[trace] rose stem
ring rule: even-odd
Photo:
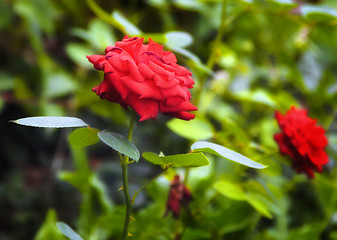
[[[123,240],[127,239],[129,235],[128,228],[130,219],[131,211],[131,203],[129,193],[128,184],[127,167],[129,163],[129,157],[125,155],[121,158],[121,163],[123,179],[123,189],[125,197],[126,205],[126,212],[124,226],[123,236]],[[132,140],[133,128],[135,120],[136,115],[134,111],[132,111],[130,120],[129,124],[128,139],[130,141]]]
[[[218,29],[218,33],[215,40],[209,55],[206,65],[208,68],[212,70],[214,66],[217,54],[219,50],[223,35],[224,35],[228,23],[226,20],[227,14],[227,0],[223,0],[222,3],[221,21]],[[205,74],[202,74],[199,78],[199,86],[196,93],[195,103],[197,107],[198,107],[201,95],[202,95],[202,90],[204,89],[204,85],[206,81],[207,76],[209,75]]]
[[[215,63],[216,55],[217,52],[220,47],[221,42],[225,31],[228,24],[226,20],[227,14],[226,15],[227,9],[227,0],[223,0],[222,5],[221,19],[221,23],[218,30],[218,34],[217,35],[206,64],[209,69],[213,69]],[[203,88],[204,90],[204,85],[206,81],[207,76],[208,75],[204,74],[200,76],[199,81],[200,83],[198,88],[196,92],[195,104],[198,108],[202,92]],[[187,184],[189,172],[189,168],[187,168],[185,173],[184,182],[185,186]]]

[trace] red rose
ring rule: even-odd
[[[317,120],[312,119],[306,115],[308,111],[292,107],[284,116],[277,111],[276,110],[275,117],[282,132],[274,135],[274,139],[278,143],[281,154],[290,156],[293,161],[293,168],[299,173],[306,173],[309,178],[314,178],[314,171],[321,172],[323,168],[322,166],[328,163],[329,159],[324,149],[329,142],[325,136],[325,130],[321,127],[316,125]]]
[[[158,113],[162,113],[185,120],[193,119],[195,115],[188,112],[198,110],[195,106],[189,102],[191,95],[188,89],[193,87],[194,81],[191,77],[192,73],[185,68],[177,64],[176,56],[171,51],[163,51],[163,46],[156,43],[150,38],[148,44],[143,44],[143,38],[134,37],[132,38],[125,36],[122,41],[116,42],[115,46],[108,46],[105,50],[105,55],[92,55],[87,57],[97,70],[104,70],[104,78],[102,83],[92,90],[103,99],[118,103],[127,109],[128,105],[140,115],[140,121],[157,118]]]
[[[180,179],[179,175],[176,175],[172,181],[171,184],[170,188],[167,202],[167,206],[165,215],[167,215],[169,211],[172,211],[174,218],[178,218],[180,214],[180,209],[181,205],[185,207],[186,208],[188,208],[188,204],[193,198],[190,192],[186,186],[180,181]]]

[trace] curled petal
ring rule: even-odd
[[[316,125],[317,120],[311,118],[307,116],[307,111],[293,107],[284,115],[283,115],[276,110],[275,117],[281,129],[281,132],[274,135],[275,140],[279,146],[280,154],[287,155],[293,160],[293,168],[299,173],[305,173],[310,178],[314,178],[314,171],[320,172],[323,170],[323,166],[328,163],[329,159],[324,149],[328,143],[324,129],[321,127]]]
[[[175,106],[169,106],[164,103],[160,102],[160,112],[172,112],[189,111],[196,111],[197,109],[192,103],[188,102],[183,102]]]
[[[95,69],[104,71],[104,81],[92,90],[103,99],[118,103],[125,107],[131,107],[140,115],[140,122],[149,119],[155,119],[160,112],[168,115],[186,120],[194,119],[194,115],[188,112],[198,110],[195,106],[189,102],[191,95],[189,89],[193,87],[194,81],[191,77],[191,73],[185,68],[176,64],[176,57],[171,51],[163,51],[163,46],[156,43],[150,39],[148,44],[143,44],[143,38],[135,37],[131,38],[126,35],[123,40],[115,43],[115,46],[108,46],[105,50],[105,55],[97,55],[87,56],[89,61],[94,64]]]
[[[98,70],[103,70],[103,65],[105,62],[105,56],[101,55],[88,55],[90,56],[86,56],[89,61],[94,64],[95,69]]]
[[[166,115],[177,118],[188,121],[194,119],[195,117],[195,115],[191,113],[184,111],[180,111],[182,112],[173,112],[163,113]]]
[[[139,121],[142,121],[150,119],[154,119],[157,117],[159,109],[158,101],[157,101],[150,99],[140,99],[136,94],[132,93],[127,97],[126,102],[126,103],[134,109],[138,114],[141,117]]]

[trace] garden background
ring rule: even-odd
[[[156,120],[135,123],[134,141],[140,151],[162,152],[168,155],[188,152],[191,144],[198,140],[211,140],[269,166],[262,170],[253,170],[229,161],[210,156],[210,166],[190,169],[186,184],[194,197],[189,206],[193,217],[186,210],[178,221],[170,215],[164,217],[170,182],[175,174],[185,175],[185,169],[171,170],[153,182],[138,196],[132,215],[135,220],[130,225],[131,239],[273,239],[337,239],[337,173],[335,163],[337,152],[337,125],[335,120],[337,109],[337,2],[333,0],[298,1],[284,0],[132,0],[128,1],[80,0],[0,0],[0,132],[0,239],[66,239],[56,227],[56,221],[66,222],[85,239],[121,239],[124,195],[118,189],[122,184],[118,155],[102,143],[76,149],[69,145],[68,138],[71,130],[38,129],[19,126],[8,121],[29,116],[75,116],[85,120],[90,126],[126,134],[129,113],[118,105],[98,98],[91,89],[99,84],[102,77],[86,59],[86,55],[103,54],[106,46],[113,45],[126,35],[144,37],[145,41],[150,37],[177,55],[178,63],[191,70],[196,83],[192,91],[192,101],[199,109],[195,120],[184,122],[159,115]],[[297,174],[291,167],[291,160],[279,154],[273,135],[279,131],[274,115],[276,110],[285,113],[292,105],[307,109],[309,116],[318,120],[318,124],[325,128],[329,143],[326,149],[330,159],[323,172],[312,179],[303,174]],[[142,159],[129,168],[129,178],[132,191],[138,188],[162,170]]]

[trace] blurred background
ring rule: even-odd
[[[66,222],[84,234],[95,221],[93,216],[99,213],[87,210],[95,205],[108,210],[123,202],[123,196],[116,190],[121,186],[120,167],[117,155],[101,143],[76,151],[69,147],[67,139],[72,129],[48,130],[18,126],[8,121],[29,116],[77,116],[94,127],[126,134],[129,113],[116,104],[101,100],[90,90],[101,82],[103,74],[96,72],[84,56],[95,54],[104,54],[105,47],[121,39],[126,35],[144,37],[146,42],[149,36],[176,54],[179,63],[192,71],[196,84],[192,92],[192,99],[198,107],[198,137],[190,136],[189,129],[173,124],[169,118],[161,116],[155,121],[148,121],[136,124],[134,142],[141,152],[149,151],[168,154],[185,153],[193,140],[210,139],[250,156],[254,156],[272,167],[264,173],[267,183],[279,189],[280,199],[285,196],[284,206],[277,221],[262,216],[253,224],[239,225],[219,232],[211,238],[200,233],[199,238],[190,236],[185,239],[250,239],[246,229],[255,229],[257,239],[309,239],[337,239],[335,210],[336,200],[329,195],[336,189],[335,159],[337,155],[337,125],[335,121],[337,109],[337,0],[226,0],[132,0],[126,1],[84,0],[0,0],[0,235],[1,240],[32,239],[47,239],[40,230],[40,238],[37,234],[47,217],[52,222],[58,220]],[[304,176],[293,179],[295,174],[285,159],[275,155],[278,150],[272,135],[278,131],[277,125],[273,118],[275,109],[284,113],[292,105],[307,108],[310,116],[316,119],[326,129],[329,140],[328,153],[331,159],[323,177],[307,182]],[[136,189],[143,180],[150,178],[160,170],[143,161],[130,168],[131,189]],[[228,165],[226,171],[212,169],[216,176],[223,176],[243,182],[253,174],[245,171],[238,178]],[[142,209],[151,203],[151,197],[143,193],[137,201],[136,209]],[[291,230],[286,233],[277,234],[284,230],[278,223],[296,210],[303,210],[297,215],[293,215],[283,227]],[[323,218],[327,225],[316,228],[309,224],[320,222]],[[115,235],[113,228],[106,233],[107,238]],[[207,193],[199,191],[200,198],[206,197]],[[192,189],[199,189],[202,185],[195,184]],[[165,206],[166,196],[163,192],[162,201]],[[117,214],[110,218],[120,221]],[[211,230],[204,225],[206,234]],[[144,236],[137,239],[153,239]],[[226,221],[212,216],[217,221]],[[242,210],[243,217],[248,213]],[[272,153],[275,159],[268,157]]]

